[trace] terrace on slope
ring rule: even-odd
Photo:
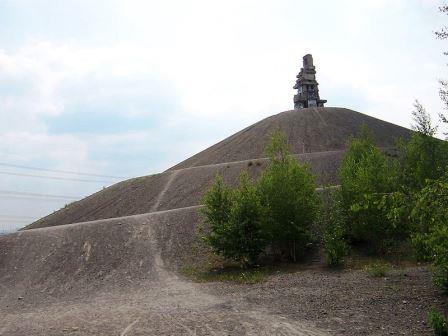
[[[132,179],[118,183],[72,204],[29,225],[26,229],[58,225],[133,215],[186,207],[198,205],[203,194],[212,182],[216,173],[220,173],[228,183],[234,184],[237,180],[240,171],[245,168],[253,178],[257,176],[266,164],[264,150],[269,133],[279,128],[284,132],[288,138],[292,151],[300,161],[308,163],[316,176],[318,185],[337,183],[337,171],[348,139],[359,134],[362,125],[366,125],[371,131],[378,146],[386,148],[393,146],[397,138],[410,136],[410,130],[351,110],[340,108],[309,108],[284,112],[267,118],[239,132],[184,161],[162,173]]]

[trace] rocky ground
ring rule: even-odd
[[[69,291],[57,297],[45,296],[29,291],[24,297],[14,293],[4,296],[0,302],[0,313],[2,320],[0,327],[0,335],[195,335],[432,335],[425,320],[430,307],[447,307],[447,300],[432,286],[430,273],[424,268],[412,268],[391,271],[386,277],[379,278],[373,277],[360,270],[331,271],[320,269],[306,269],[291,273],[275,274],[258,284],[210,283],[196,283],[165,270],[161,259],[156,257],[157,277],[135,283],[130,282],[121,288],[112,290],[103,289],[89,296],[79,296]]]
[[[373,277],[351,262],[345,270],[336,271],[325,268],[320,257],[310,259],[310,264],[275,272],[256,285],[216,282],[197,282],[178,273],[184,265],[195,265],[210,258],[205,251],[196,246],[195,224],[199,219],[196,207],[148,214],[23,231],[0,237],[0,335],[9,336],[40,335],[44,336],[71,335],[334,335],[432,335],[425,319],[432,306],[442,309],[448,306],[447,299],[433,286],[430,272],[424,267],[394,268],[384,277]]]
[[[243,302],[249,307],[257,306],[262,307],[271,313],[292,320],[310,322],[320,329],[327,330],[333,335],[432,335],[426,322],[428,310],[432,307],[442,308],[447,306],[448,302],[432,284],[431,275],[426,269],[422,268],[410,268],[390,271],[386,277],[373,277],[361,270],[344,270],[340,271],[318,270],[305,270],[289,274],[280,274],[272,277],[266,282],[250,286],[218,285],[214,284],[209,287],[211,291],[216,291],[221,295],[229,296],[238,301]]]

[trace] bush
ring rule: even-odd
[[[414,244],[419,241],[421,250],[420,253],[422,254],[426,252],[426,260],[429,260],[433,262],[434,270],[434,281],[444,292],[448,293],[448,224],[445,220],[445,223],[439,223],[430,228],[429,232],[425,234],[419,234],[415,236],[413,240]]]
[[[430,116],[418,101],[414,105],[415,109],[413,112],[414,123],[413,128],[416,131],[407,142],[402,142],[398,144],[400,161],[400,183],[410,190],[417,191],[421,189],[425,186],[428,179],[433,180],[440,178],[444,173],[445,168],[448,164],[448,143],[433,137],[438,127],[432,124]]]
[[[447,320],[440,312],[433,308],[429,313],[428,316],[428,322],[429,326],[433,329],[434,333],[434,335],[439,336],[448,336],[448,324]]]
[[[324,232],[323,240],[327,263],[329,266],[334,267],[340,266],[344,262],[344,258],[348,253],[348,246],[345,240],[345,229],[342,227],[337,225],[330,228]]]
[[[243,172],[240,176],[240,185],[234,194],[234,200],[231,208],[229,220],[231,226],[235,231],[233,246],[232,258],[245,264],[251,265],[255,264],[260,254],[265,250],[267,243],[267,231],[265,227],[265,212],[261,205],[258,195],[256,187],[249,179],[247,173]]]
[[[341,205],[340,196],[340,192],[335,192],[330,195],[330,200],[331,204],[328,205],[328,211],[323,215],[325,216],[324,221],[326,222],[323,234],[323,241],[327,264],[332,267],[340,266],[344,262],[344,258],[348,253],[348,246],[346,238],[345,215]]]
[[[317,215],[319,205],[314,178],[308,167],[300,164],[294,157],[290,156],[287,140],[283,133],[277,131],[271,137],[267,150],[270,160],[258,183],[258,188],[262,204],[265,209],[268,228],[273,248],[281,253],[287,254],[294,262],[313,241],[311,227]]]
[[[256,263],[258,258],[265,250],[269,244],[275,252],[288,254],[290,258],[296,261],[296,257],[302,254],[312,241],[311,227],[317,215],[319,204],[314,179],[308,167],[300,165],[294,158],[289,155],[288,145],[285,136],[280,132],[276,132],[271,138],[267,148],[270,160],[258,183],[252,183],[245,172],[240,177],[240,186],[236,189],[232,189],[223,182],[221,177],[217,176],[215,183],[205,195],[203,202],[205,206],[202,210],[208,230],[202,238],[212,249],[215,254],[234,261],[246,266]]]
[[[347,152],[343,160],[339,173],[341,188],[342,206],[346,213],[348,235],[352,241],[367,243],[376,251],[382,250],[387,243],[394,240],[398,235],[403,234],[400,230],[401,226],[390,225],[388,204],[391,200],[388,195],[397,190],[396,164],[388,159],[374,144],[372,138],[367,129],[363,129],[360,139],[351,139]]]
[[[238,188],[233,190],[226,185],[218,175],[213,186],[205,195],[204,200],[205,207],[201,210],[209,227],[209,232],[202,237],[205,242],[211,247],[214,253],[227,259],[235,261],[244,266],[255,264],[259,256],[264,250],[267,243],[266,234],[266,230],[263,226],[265,218],[255,186],[249,179],[247,173],[240,174],[240,184]]]
[[[448,175],[445,176],[436,181],[432,181],[415,196],[416,200],[411,215],[411,219],[417,231],[412,238],[412,242],[419,256],[423,259],[434,262],[435,274],[435,281],[444,291],[448,292]]]
[[[398,144],[399,151],[400,165],[399,175],[400,183],[408,189],[412,191],[417,191],[421,189],[425,186],[428,179],[433,180],[440,178],[443,174],[444,170],[448,163],[448,143],[443,141],[421,133],[414,133],[408,142]]]

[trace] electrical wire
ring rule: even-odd
[[[38,201],[60,202],[63,201],[74,201],[77,199],[59,198],[46,198],[42,197],[22,196],[13,196],[15,195],[6,196],[0,195],[0,199],[5,200],[15,200],[15,199],[19,200]]]
[[[30,220],[23,219],[19,220],[21,219],[0,219],[0,224],[3,223],[3,224],[8,223],[28,223],[29,221]]]
[[[20,192],[4,190],[0,190],[0,195],[8,195],[16,197],[24,196],[25,197],[49,198],[54,199],[59,199],[76,200],[82,198],[80,197],[75,196],[59,195],[43,194],[39,193],[21,192]]]
[[[82,172],[68,171],[62,170],[52,169],[37,167],[27,166],[0,162],[0,166],[10,167],[15,168],[33,170],[52,172],[58,173],[71,174],[83,176],[100,177],[104,178],[121,179],[126,179],[126,177],[107,175],[94,174],[90,173]]]
[[[4,214],[0,214],[0,220],[5,218],[10,219],[10,218],[17,219],[32,219],[36,217],[28,216],[12,215]]]
[[[0,175],[4,175],[17,176],[26,177],[39,178],[46,179],[59,180],[74,181],[78,182],[95,183],[105,183],[107,184],[116,183],[116,181],[96,180],[92,180],[80,179],[64,177],[49,176],[41,175],[28,174],[20,173],[8,172],[0,171]]]

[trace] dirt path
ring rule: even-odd
[[[164,187],[157,197],[150,211],[151,212],[157,211],[157,210],[160,206],[163,199],[170,187],[173,182],[176,178],[180,171],[181,170],[176,170],[178,171],[172,171],[170,175],[169,179],[166,183]]]
[[[420,269],[408,270],[405,275],[393,272],[388,278],[370,278],[359,271],[329,272],[306,271],[276,276],[265,283],[255,285],[209,284],[198,284],[187,281],[168,271],[157,269],[160,281],[144,283],[126,288],[122,291],[102,291],[91,297],[74,300],[65,300],[27,304],[26,298],[8,311],[0,310],[2,317],[0,335],[84,335],[116,336],[147,335],[286,335],[309,336],[342,335],[356,336],[363,335],[432,335],[425,321],[430,306],[441,306],[445,304],[430,286],[428,273]]]
[[[176,211],[166,211],[158,213],[32,230],[20,233],[14,237],[20,241],[26,238],[41,246],[40,240],[47,242],[48,248],[42,256],[36,256],[43,266],[38,266],[36,271],[42,274],[46,264],[57,266],[55,262],[68,264],[73,263],[74,274],[70,276],[68,267],[56,271],[67,274],[57,279],[65,284],[54,284],[67,289],[63,292],[54,292],[49,286],[52,281],[45,279],[41,288],[28,285],[24,288],[11,283],[0,295],[0,336],[43,335],[47,336],[74,335],[115,335],[120,336],[143,335],[281,335],[320,336],[329,335],[325,330],[316,328],[312,323],[290,318],[284,315],[275,313],[261,305],[251,303],[241,298],[215,292],[207,285],[194,283],[177,275],[166,265],[161,252],[166,241],[161,240],[155,227],[160,216],[176,215]],[[95,276],[105,271],[106,265],[115,265],[109,276],[105,273],[104,279],[113,280],[112,275],[118,279],[109,285],[103,280],[103,287],[88,289],[92,285],[98,285],[99,279],[85,281],[82,286],[71,278],[78,276]],[[106,255],[108,259],[98,259],[98,254],[113,246],[115,250]],[[67,247],[77,245],[76,249],[67,252],[62,260],[59,256]],[[29,246],[26,256],[33,256],[33,247]],[[64,244],[64,236],[75,241]],[[61,251],[51,239],[58,240]],[[116,259],[120,252],[124,256],[120,261]],[[20,257],[15,257],[16,265],[20,265]],[[116,240],[117,233],[127,234]],[[92,238],[99,236],[96,232],[102,232],[102,236],[97,239]],[[146,257],[140,260],[140,250]]]

